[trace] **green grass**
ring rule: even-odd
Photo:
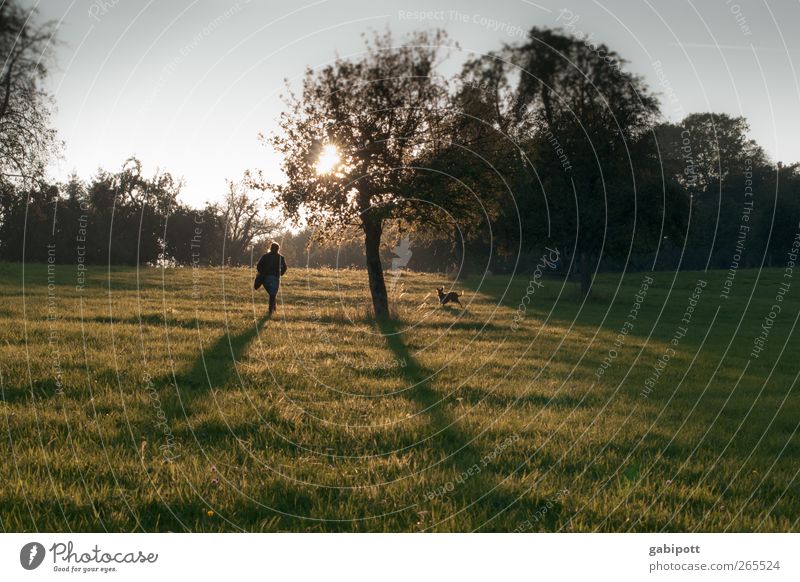
[[[635,321],[603,376],[595,376],[633,305],[643,274],[599,276],[592,300],[582,304],[572,284],[546,278],[533,295],[518,330],[512,324],[529,279],[494,276],[460,283],[468,309],[438,307],[431,291],[444,280],[438,275],[404,273],[393,296],[394,322],[376,323],[368,317],[365,272],[293,269],[284,280],[279,314],[267,321],[265,296],[252,290],[249,270],[92,268],[80,298],[73,268],[58,266],[50,292],[44,265],[0,264],[0,390],[0,426],[3,460],[0,464],[0,525],[4,531],[661,531],[796,531],[800,514],[798,471],[798,338],[794,329],[800,306],[800,289],[789,290],[758,360],[749,355],[782,279],[782,271],[739,271],[729,300],[719,298],[726,273],[657,273]],[[679,325],[697,278],[709,281],[685,334],[647,399],[640,392]]]

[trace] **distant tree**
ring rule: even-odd
[[[776,169],[769,176],[763,189],[771,199],[774,195],[775,203],[774,214],[772,205],[764,205],[757,214],[753,235],[753,239],[763,242],[766,255],[765,265],[771,266],[783,263],[785,266],[787,259],[787,254],[790,250],[797,234],[800,221],[800,162],[786,165],[778,163]]]
[[[276,203],[295,223],[306,222],[321,238],[356,227],[363,232],[370,291],[375,315],[381,318],[389,314],[388,298],[380,252],[382,235],[388,221],[402,222],[408,230],[453,230],[453,219],[473,220],[475,204],[465,204],[462,196],[454,197],[453,192],[457,187],[452,179],[444,189],[440,167],[447,169],[448,150],[454,151],[453,112],[448,83],[438,75],[435,69],[443,38],[443,32],[415,32],[403,45],[395,46],[389,34],[376,35],[362,56],[353,60],[341,59],[321,69],[306,71],[300,97],[290,92],[286,98],[288,110],[283,114],[280,123],[282,132],[267,140],[283,157],[284,184],[258,184],[275,193]],[[444,205],[452,217],[440,210]]]
[[[754,224],[757,213],[761,221],[764,213],[772,214],[774,192],[765,187],[775,170],[758,144],[748,136],[749,126],[744,118],[709,112],[691,114],[677,123],[664,123],[655,128],[661,159],[666,173],[672,176],[692,197],[692,218],[686,242],[686,266],[690,268],[729,268],[739,235],[743,212],[749,212],[749,224]],[[759,239],[752,233],[744,237],[745,258],[740,265],[756,265],[765,240]],[[745,196],[746,181],[752,196]],[[745,202],[753,203],[753,208],[745,210]]]
[[[766,165],[765,153],[754,141],[748,137],[749,127],[745,117],[733,117],[723,113],[695,113],[689,115],[678,123],[666,123],[658,125],[655,130],[663,158],[674,173],[675,178],[689,191],[696,195],[713,194],[729,176],[742,173],[749,158],[754,165]]]
[[[165,232],[165,247],[164,252],[170,261],[182,265],[217,265],[221,264],[222,237],[224,230],[217,206],[207,205],[202,209],[194,209],[178,203],[168,217]]]
[[[55,30],[53,23],[36,24],[36,11],[24,9],[16,0],[0,2],[0,57],[2,64],[0,71],[0,181],[21,185],[42,178],[46,164],[58,150],[55,131],[50,127],[51,98],[43,88],[43,83],[48,73],[48,63]]]
[[[227,191],[220,211],[224,228],[225,252],[225,259],[227,263],[239,264],[248,262],[247,251],[256,243],[263,242],[264,238],[273,234],[278,231],[279,225],[263,215],[264,202],[251,194],[248,187],[249,181],[245,180],[236,182],[228,180],[227,185]]]
[[[23,189],[13,188],[9,185],[0,186],[0,259],[15,261],[43,261],[47,259],[47,245],[55,243],[53,234],[56,229],[55,207],[59,197],[59,190],[57,186],[42,181]]]
[[[89,231],[93,233],[93,256],[99,256],[115,264],[134,264],[157,263],[168,258],[165,227],[168,216],[177,209],[182,182],[176,179],[168,172],[157,171],[150,177],[144,176],[141,162],[133,156],[125,162],[119,172],[113,173],[101,170],[87,187],[88,198],[92,211]]]

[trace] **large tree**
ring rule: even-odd
[[[281,116],[281,131],[267,140],[283,157],[284,184],[259,184],[275,193],[277,205],[295,222],[306,222],[322,237],[356,227],[363,233],[370,292],[376,317],[389,315],[388,300],[380,254],[381,237],[388,222],[399,222],[407,229],[454,229],[453,219],[473,223],[476,205],[464,192],[464,185],[447,176],[455,167],[452,159],[465,155],[453,138],[454,116],[448,83],[435,71],[444,34],[440,31],[415,33],[405,43],[395,46],[389,33],[374,36],[359,58],[341,59],[326,67],[306,71],[300,96],[290,91],[286,99],[288,110]]]
[[[52,23],[37,24],[35,10],[24,9],[14,0],[0,2],[0,57],[2,64],[0,71],[0,181],[19,185],[42,178],[47,163],[58,148],[55,132],[50,126],[51,98],[42,86],[47,74],[55,27]]]
[[[625,61],[605,45],[594,46],[572,36],[553,30],[532,28],[527,42],[510,46],[467,63],[464,74],[466,84],[482,88],[487,116],[497,128],[512,137],[522,152],[523,164],[517,186],[521,210],[528,214],[526,232],[530,245],[545,240],[573,252],[580,265],[582,291],[588,295],[592,281],[591,275],[602,256],[613,255],[624,258],[634,250],[634,241],[641,250],[646,242],[661,241],[664,212],[676,190],[649,179],[648,189],[636,181],[639,165],[649,163],[641,147],[658,114],[658,101],[639,77],[625,70]],[[643,237],[636,229],[646,226],[650,237]]]

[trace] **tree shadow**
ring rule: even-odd
[[[443,444],[447,444],[449,448],[456,448],[449,453],[453,455],[459,454],[461,461],[466,462],[470,461],[474,463],[480,458],[477,452],[471,444],[468,436],[455,427],[454,420],[444,409],[440,402],[441,398],[436,392],[431,389],[427,381],[429,375],[418,363],[414,358],[403,340],[399,329],[395,323],[387,319],[378,319],[377,323],[386,340],[388,346],[398,360],[406,362],[406,366],[400,369],[412,388],[404,393],[430,416],[432,425]]]
[[[415,359],[403,340],[396,323],[386,318],[376,321],[390,349],[398,359],[404,359],[408,364],[401,370],[410,387],[403,394],[420,408],[430,419],[432,434],[425,440],[434,450],[438,449],[442,456],[440,462],[457,477],[466,475],[469,470],[477,465],[479,472],[469,473],[469,477],[459,484],[458,480],[441,483],[448,491],[447,495],[459,502],[458,510],[472,513],[477,511],[485,515],[496,515],[508,510],[516,499],[496,483],[485,463],[487,456],[483,455],[470,436],[457,427],[457,419],[447,411],[440,395],[431,388],[428,382],[430,375]],[[445,529],[453,529],[445,524],[453,515],[440,521]]]

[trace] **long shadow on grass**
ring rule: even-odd
[[[235,335],[227,333],[223,335],[209,348],[201,348],[201,355],[195,361],[190,369],[184,373],[169,378],[168,382],[175,387],[175,393],[177,397],[177,410],[170,411],[177,416],[184,413],[187,420],[192,414],[192,403],[205,392],[225,385],[237,371],[236,366],[264,323],[268,320],[268,316],[263,316],[243,331]]]
[[[379,321],[379,326],[386,339],[388,346],[399,361],[406,361],[406,366],[402,370],[406,379],[412,387],[406,394],[412,400],[422,408],[431,418],[432,425],[441,438],[441,444],[445,444],[459,454],[460,461],[464,463],[473,463],[480,460],[480,456],[471,444],[468,437],[454,426],[454,422],[451,416],[445,411],[443,402],[439,402],[441,397],[430,388],[426,379],[429,375],[416,361],[402,339],[397,327],[392,321]]]
[[[454,529],[446,522],[451,516],[456,524],[461,520],[453,514],[463,512],[472,516],[471,522],[478,524],[483,520],[475,515],[492,516],[506,510],[516,498],[501,487],[496,487],[496,480],[491,477],[491,467],[483,463],[488,457],[482,454],[472,442],[472,438],[456,426],[456,420],[446,409],[446,402],[429,385],[427,379],[430,375],[415,359],[403,340],[397,326],[389,320],[382,320],[377,323],[385,338],[388,346],[398,360],[407,362],[402,371],[410,387],[404,394],[420,408],[430,419],[431,433],[427,442],[433,449],[439,449],[446,474],[450,473],[453,477],[442,483],[432,485],[432,491],[419,492],[422,499],[427,499],[421,505],[427,505],[428,500],[436,503],[441,501],[456,500],[455,507],[449,506],[450,516],[440,516],[438,524],[431,524],[436,529]],[[477,465],[479,472],[470,471]],[[518,505],[514,511],[523,509]]]

